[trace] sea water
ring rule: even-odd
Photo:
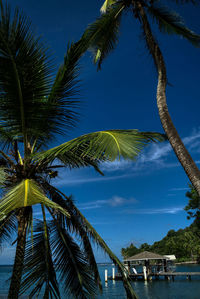
[[[139,281],[135,281],[131,283],[136,293],[140,299],[200,299],[200,277],[196,277],[192,277],[191,281],[186,279],[186,277],[176,277],[174,282],[171,280],[169,281],[162,278],[158,280],[153,280],[149,282]],[[123,287],[123,283],[120,281],[109,281],[105,283],[104,273],[106,268],[108,271],[108,275],[111,276],[113,267],[112,264],[100,264],[98,265],[103,287],[103,294],[99,294],[97,298],[113,298],[126,298],[126,294]],[[9,279],[11,275],[12,267],[10,266],[0,266],[0,299],[5,299],[8,292],[9,284]],[[178,272],[200,272],[200,265],[177,265],[175,271]],[[69,298],[66,294],[62,294],[62,299]],[[42,296],[38,297],[42,299]]]

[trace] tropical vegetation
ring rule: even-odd
[[[132,243],[126,248],[122,248],[121,251],[122,255],[124,258],[132,256],[143,251],[149,251],[157,253],[163,255],[175,255],[177,259],[177,262],[188,261],[196,261],[200,264],[200,202],[200,198],[195,188],[190,184],[190,191],[187,192],[186,195],[189,199],[188,203],[184,209],[188,214],[188,219],[195,218],[192,224],[184,229],[180,229],[177,231],[170,229],[167,234],[162,240],[154,242],[152,246],[144,242],[139,248]]]
[[[42,294],[44,298],[61,298],[58,278],[67,295],[76,298],[82,298],[93,297],[102,287],[91,241],[100,246],[109,256],[121,271],[128,298],[137,298],[124,271],[124,267],[76,206],[71,196],[67,196],[54,186],[52,182],[58,175],[59,170],[66,168],[70,169],[91,166],[102,175],[100,168],[101,162],[114,160],[118,158],[134,160],[145,145],[155,141],[160,141],[165,138],[160,134],[135,130],[110,130],[86,134],[52,148],[50,144],[58,142],[60,136],[64,137],[69,134],[78,121],[78,108],[80,104],[77,99],[79,91],[79,68],[78,63],[82,53],[78,43],[69,45],[63,63],[55,74],[51,58],[44,42],[32,32],[30,22],[20,10],[11,11],[9,6],[4,4],[0,0],[0,151],[0,180],[1,188],[0,211],[0,247],[3,251],[5,242],[16,244],[16,250],[8,297],[14,299],[25,292],[29,292],[30,298]],[[38,210],[42,216],[38,217]]]
[[[157,41],[157,40],[152,32],[152,26],[156,23],[161,33],[174,34],[178,35],[182,38],[186,39],[195,46],[200,46],[200,35],[196,34],[185,26],[183,18],[174,11],[169,8],[159,0],[105,0],[101,10],[102,15],[93,23],[89,25],[84,34],[82,40],[84,50],[87,48],[91,49],[94,54],[94,62],[98,64],[98,68],[100,68],[103,61],[116,46],[119,38],[121,20],[123,15],[125,15],[129,12],[138,22],[148,50],[153,59],[157,72],[158,77],[157,92],[157,105],[161,122],[164,130],[176,155],[192,184],[200,196],[200,171],[185,147],[173,123],[169,113],[166,98],[167,74],[164,57]],[[175,1],[179,4],[191,3],[195,4],[198,2],[194,0],[187,0],[179,1]]]
[[[148,251],[156,253],[163,255],[176,255],[176,262],[189,261],[195,261],[200,262],[200,241],[199,230],[196,224],[194,223],[184,229],[180,229],[176,231],[172,229],[168,231],[167,235],[161,240],[155,242],[151,245],[144,243],[137,247],[132,243],[127,247],[121,249],[121,253],[124,258],[132,256],[136,254],[144,251]]]

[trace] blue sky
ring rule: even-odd
[[[122,161],[117,161],[111,164],[107,163],[102,165],[105,176],[101,176],[91,169],[84,169],[63,172],[55,183],[59,187],[68,195],[72,194],[77,205],[115,253],[119,256],[121,247],[127,246],[132,242],[138,246],[145,242],[152,243],[164,237],[168,230],[183,228],[190,224],[183,209],[187,202],[185,195],[189,181],[167,142],[159,145],[153,145],[147,148],[135,163]],[[81,63],[81,119],[78,127],[71,132],[70,138],[93,131],[108,129],[138,129],[144,131],[154,131],[163,132],[156,107],[156,72],[152,61],[144,46],[138,23],[128,15],[123,19],[121,34],[117,49],[105,60],[101,71],[97,72],[89,53],[84,56]],[[199,110],[200,106],[199,97],[199,82],[200,52],[186,41],[174,36],[160,35],[154,26],[154,28],[166,61],[169,82],[171,85],[167,87],[167,98],[170,114],[179,133],[196,162],[200,164],[200,133]],[[78,40],[87,24],[92,22],[98,16],[102,1],[83,1],[45,0],[37,1],[13,0],[11,4],[20,6],[30,18],[36,31],[43,36],[55,56],[57,65],[61,63],[69,41],[74,41]],[[184,17],[188,26],[193,30],[200,33],[199,6],[185,5],[178,7],[172,1],[172,5]],[[0,263],[11,263],[14,250],[8,246],[0,258]],[[98,250],[97,255],[98,262],[105,260],[105,256]],[[63,137],[57,141],[62,142],[69,139]]]

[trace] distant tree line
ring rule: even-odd
[[[188,227],[184,229],[180,229],[176,231],[172,229],[168,231],[167,235],[161,240],[151,245],[144,243],[138,248],[132,243],[126,248],[122,248],[121,251],[123,257],[129,257],[134,255],[143,251],[149,251],[157,253],[162,255],[166,254],[167,255],[174,254],[178,261],[197,260],[200,264],[200,202],[200,198],[198,194],[194,188],[190,184],[190,191],[187,192],[186,195],[189,199],[188,205],[185,208],[188,214],[187,218],[189,219],[194,218],[194,222]]]

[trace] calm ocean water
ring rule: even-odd
[[[200,277],[192,277],[192,281],[189,281],[182,277],[183,278],[175,278],[175,281],[167,281],[163,279],[146,283],[142,281],[137,281],[132,283],[134,289],[140,299],[200,299]],[[122,282],[118,281],[115,282],[111,281],[105,284],[104,279],[104,273],[106,268],[108,271],[108,275],[111,276],[113,266],[110,264],[108,265],[99,265],[100,274],[102,278],[103,288],[103,294],[98,296],[98,298],[126,298],[125,291],[124,291]],[[0,266],[0,295],[0,299],[6,298],[6,296],[1,296],[7,293],[9,285],[8,280],[10,276],[12,267],[8,266]],[[180,265],[182,266],[176,266],[176,271],[185,272],[189,271],[192,272],[200,272],[200,265],[192,265],[186,266]],[[62,297],[67,299],[70,297],[63,294]],[[42,296],[39,297],[42,298]]]

